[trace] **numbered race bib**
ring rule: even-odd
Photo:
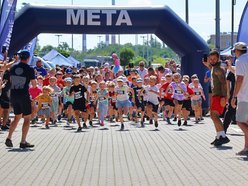
[[[177,90],[176,88],[175,93],[177,94],[181,94],[184,93],[180,90]]]
[[[47,102],[43,102],[45,103],[42,103],[42,107],[40,108],[45,109],[49,108],[49,104]]]
[[[79,99],[82,98],[81,92],[77,92],[74,94],[75,98],[75,99]]]
[[[199,92],[195,92],[195,95],[201,95],[201,93]]]

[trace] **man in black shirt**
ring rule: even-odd
[[[32,109],[31,108],[31,101],[29,93],[29,83],[31,82],[34,88],[36,83],[35,78],[35,73],[33,68],[32,68],[27,64],[30,58],[30,54],[28,50],[23,50],[19,53],[20,59],[20,63],[18,63],[12,66],[10,70],[10,78],[11,86],[10,99],[14,112],[15,116],[10,126],[9,133],[5,143],[7,147],[13,147],[12,140],[11,142],[13,132],[14,132],[20,119],[23,117],[24,120],[22,130],[22,137],[20,145],[20,148],[30,148],[35,146],[31,144],[26,141],[26,138],[28,133],[31,116]]]

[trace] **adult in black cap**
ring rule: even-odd
[[[23,116],[24,120],[22,130],[22,137],[20,145],[20,148],[30,148],[35,146],[31,144],[26,141],[26,138],[28,133],[32,110],[31,109],[31,101],[28,89],[29,89],[29,83],[31,82],[34,88],[36,83],[35,78],[35,74],[34,69],[27,64],[29,61],[30,57],[30,53],[26,50],[22,50],[19,54],[20,58],[20,63],[18,63],[12,66],[10,70],[10,76],[11,86],[10,99],[14,112],[15,116],[10,126],[9,133],[5,143],[7,147],[13,147],[12,140],[12,135],[17,126],[18,123]]]

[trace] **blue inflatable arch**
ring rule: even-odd
[[[242,15],[239,26],[238,36],[237,40],[240,41],[244,42],[248,44],[248,28],[247,30],[248,24],[248,2],[247,2]]]

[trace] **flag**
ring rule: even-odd
[[[36,37],[33,39],[24,47],[22,48],[28,50],[30,53],[30,59],[28,63],[29,64],[31,64],[34,54],[34,52],[36,45],[37,41],[37,37]]]
[[[1,14],[1,25],[2,23],[2,18],[4,22],[2,29],[0,33],[0,44],[1,50],[4,45],[8,51],[11,39],[12,32],[14,23],[15,17],[16,8],[17,0],[5,0],[3,3]],[[5,16],[3,15],[6,14]]]

